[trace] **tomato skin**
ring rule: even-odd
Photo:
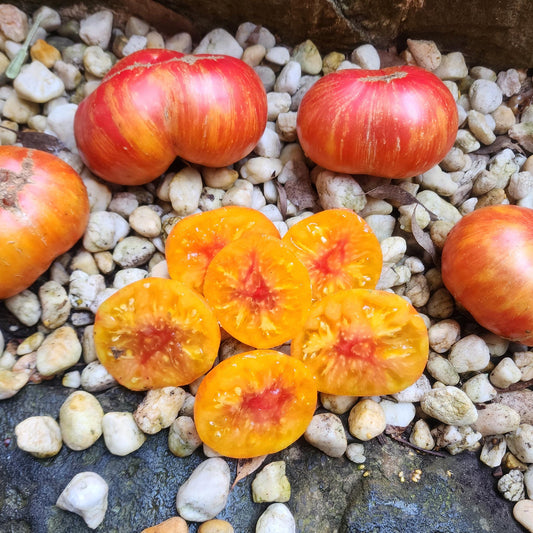
[[[57,157],[47,152],[14,146],[0,146],[0,299],[8,298],[27,288],[42,274],[48,269],[53,260],[70,249],[81,237],[87,225],[89,216],[89,201],[85,186],[79,175],[66,163]]]
[[[466,215],[452,228],[443,247],[441,268],[443,282],[456,301],[463,306],[482,327],[500,336],[529,346],[533,346],[533,278],[531,274],[533,266],[533,209],[511,205],[495,205],[481,208]]]
[[[301,146],[310,159],[322,167],[338,172],[354,174],[365,174],[396,179],[408,178],[425,172],[442,160],[455,141],[458,125],[457,106],[449,90],[437,76],[419,67],[413,66],[397,66],[378,70],[348,69],[328,74],[316,82],[303,98],[297,115],[297,131]]]
[[[311,374],[301,362],[275,350],[256,350],[235,355],[223,361],[211,370],[202,381],[197,392],[194,407],[194,418],[198,433],[202,441],[224,456],[238,458],[249,458],[277,452],[287,447],[302,435],[310,422],[316,408],[317,394],[315,381]]]
[[[267,112],[266,94],[260,79],[253,69],[244,62],[229,56],[215,55],[187,55],[167,50],[141,50],[119,61],[106,76],[100,86],[80,103],[75,116],[74,129],[77,145],[83,161],[93,172],[107,181],[127,185],[140,185],[151,181],[163,173],[177,156],[193,163],[213,167],[222,167],[232,164],[251,152],[266,128]]]
[[[132,390],[144,390],[169,386],[182,386],[190,383],[208,371],[216,359],[220,342],[220,329],[215,316],[201,295],[176,281],[162,278],[147,278],[127,285],[110,296],[100,305],[95,316],[94,339],[98,358],[111,375],[122,385]]]
[[[357,396],[376,396],[396,393],[413,384],[423,372],[428,358],[429,344],[426,326],[422,318],[406,300],[396,294],[374,289],[347,289],[324,297],[313,304],[303,328],[291,342],[291,355],[302,361],[316,377],[318,390],[327,394]]]
[[[179,221],[172,229],[165,243],[165,251],[169,273],[172,279],[182,282],[203,293],[203,283],[206,271],[211,260],[228,243],[250,232],[260,235],[267,235],[280,238],[279,232],[274,224],[264,215],[255,209],[239,206],[228,206],[187,216]]]

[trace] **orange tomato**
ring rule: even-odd
[[[213,258],[207,269],[204,284],[204,294],[223,328],[236,339],[255,348],[271,348],[282,344],[293,337],[300,329],[307,315],[311,302],[311,287],[309,275],[304,265],[288,247],[279,239],[269,236],[247,235],[228,244]]]
[[[317,379],[318,391],[338,395],[370,396],[396,393],[413,384],[421,375],[427,362],[429,346],[426,326],[422,318],[406,300],[396,294],[372,289],[350,289],[329,295],[314,303],[304,326],[291,343],[291,355],[305,363]]]
[[[280,238],[279,231],[267,217],[257,210],[245,207],[235,206],[229,206],[191,215],[182,219],[173,227],[166,241],[166,257],[170,276],[201,292],[206,270],[211,260],[225,245],[249,232],[269,235]]]
[[[302,435],[310,422],[315,411],[317,394],[315,381],[308,369],[298,360],[274,350],[256,350],[235,355],[221,362],[208,373],[199,386],[194,406],[194,419],[198,433],[202,441],[222,455],[237,458],[248,458],[277,452],[287,447]]]
[[[347,209],[331,209],[317,213],[294,224],[283,237],[283,241],[289,245],[308,269],[311,279],[314,300],[340,290],[354,288],[376,288],[382,269],[382,255],[380,243],[370,227],[362,217]]]
[[[212,366],[217,355],[220,342],[220,330],[215,316],[201,295],[176,281],[160,278],[148,278],[127,285],[106,299],[97,310],[94,327],[94,337],[98,359],[119,383],[132,390],[143,390],[168,386],[182,386],[190,383],[207,372]]]

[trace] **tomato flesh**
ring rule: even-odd
[[[326,296],[313,304],[303,330],[292,340],[291,355],[305,363],[317,379],[318,391],[338,395],[367,396],[390,394],[401,391],[415,382],[421,375],[426,365],[429,347],[426,327],[422,318],[411,305],[398,295],[383,291],[368,289],[349,289]]]
[[[237,206],[229,206],[192,215],[182,218],[173,228],[166,241],[166,256],[169,273],[172,278],[202,292],[205,273],[211,260],[225,245],[249,232],[260,235],[267,235],[280,238],[279,232],[272,222],[259,211],[249,208]]]
[[[376,288],[382,269],[382,253],[378,239],[364,219],[352,211],[345,209],[331,209],[317,213],[294,224],[283,237],[283,242],[287,243],[306,266],[311,278],[314,300],[343,289],[357,288]]]
[[[291,339],[301,327],[311,304],[311,287],[309,275],[304,265],[282,241],[273,237],[249,235],[229,243],[213,258],[207,270],[204,283],[204,293],[207,300],[212,307],[221,325],[231,336],[248,345],[263,349],[275,347]]]
[[[274,350],[255,350],[233,356],[223,361],[210,371],[202,381],[197,392],[194,409],[195,423],[201,440],[222,455],[237,458],[248,458],[277,452],[289,446],[303,434],[314,413],[317,395],[315,381],[308,369],[298,360]]]
[[[97,310],[94,328],[94,339],[99,360],[119,383],[132,390],[143,390],[168,386],[180,386],[188,384],[207,372],[212,366],[217,355],[220,342],[220,330],[215,315],[202,297],[191,289],[172,280],[157,278],[151,278],[132,283],[122,288],[103,302]]]

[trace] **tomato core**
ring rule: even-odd
[[[250,264],[246,272],[243,277],[242,283],[243,287],[236,291],[237,298],[242,299],[247,299],[252,307],[271,310],[275,307],[276,301],[275,293],[271,290],[269,285],[260,271],[260,267],[258,264],[257,256],[254,254],[251,258]]]
[[[153,354],[163,352],[170,350],[174,353],[181,350],[181,344],[177,338],[176,330],[163,322],[155,324],[147,324],[141,327],[137,333],[138,338],[141,363],[144,364],[150,359]]]
[[[347,359],[375,361],[377,344],[373,338],[371,333],[357,332],[351,335],[347,335],[346,332],[341,332],[338,340],[335,344],[333,350],[337,355]]]
[[[274,413],[276,417],[293,399],[293,395],[289,391],[282,387],[280,383],[276,382],[269,387],[259,393],[251,392],[244,394],[242,400],[242,410],[251,414],[250,416],[258,421],[262,421],[272,419]]]

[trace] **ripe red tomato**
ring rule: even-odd
[[[183,218],[173,227],[166,241],[165,250],[169,273],[172,278],[202,292],[204,279],[207,268],[213,257],[228,243],[250,232],[259,235],[269,235],[280,238],[279,232],[272,222],[262,213],[254,209],[238,206],[229,206],[191,215]]]
[[[14,146],[0,146],[0,300],[12,296],[27,288],[42,274],[47,270],[53,260],[70,249],[80,238],[85,230],[89,216],[89,203],[86,188],[78,174],[66,163],[51,153]]]
[[[242,342],[256,348],[270,348],[280,345],[289,340],[299,331],[307,315],[311,302],[311,283],[307,269],[290,248],[282,243],[281,239],[265,235],[259,237],[254,234],[249,234],[229,243],[215,255],[207,269],[204,281],[204,294],[208,302],[212,307],[222,327],[232,336]]]
[[[202,381],[197,392],[194,407],[194,418],[196,427],[201,440],[223,456],[238,458],[249,458],[277,452],[287,447],[301,436],[309,424],[316,408],[317,393],[314,377],[300,361],[274,350],[257,350],[232,356],[215,366]]]
[[[294,224],[283,237],[283,241],[290,246],[307,268],[310,274],[314,300],[339,290],[353,288],[375,288],[382,270],[382,253],[379,241],[363,218],[348,209],[331,209],[317,213]]]
[[[106,299],[97,310],[94,326],[94,339],[98,358],[112,376],[122,385],[132,390],[143,390],[168,386],[182,386],[190,383],[208,371],[216,358],[220,342],[220,329],[214,314],[201,295],[176,281],[162,278],[147,278],[127,285]]]
[[[455,142],[458,125],[457,106],[449,90],[437,76],[421,68],[413,66],[399,66],[376,70],[348,69],[326,75],[314,84],[304,97],[299,108],[297,119],[297,132],[302,148],[311,160],[321,166],[334,171],[355,174],[365,174],[396,179],[413,177],[426,171],[438,163],[446,154]]]
[[[457,302],[463,306],[481,326],[502,337],[528,345],[533,346],[533,275],[533,209],[510,205],[496,205],[482,208],[464,216],[451,230],[444,244],[442,255],[442,280]]]
[[[82,159],[93,172],[107,181],[128,185],[139,185],[153,180],[165,171],[177,156],[193,163],[214,167],[223,167],[234,163],[246,155],[253,149],[266,128],[267,112],[266,94],[262,82],[254,70],[241,60],[221,55],[184,55],[178,52],[151,49],[136,52],[119,61],[106,76],[100,86],[81,102],[75,115],[74,128],[77,145]]]
[[[326,296],[314,303],[304,326],[291,342],[291,355],[302,361],[317,378],[317,388],[321,392],[337,395],[365,396],[384,395],[399,392],[414,383],[421,375],[427,362],[429,346],[426,326],[422,318],[408,302],[398,295],[384,291],[369,289],[349,289]]]

